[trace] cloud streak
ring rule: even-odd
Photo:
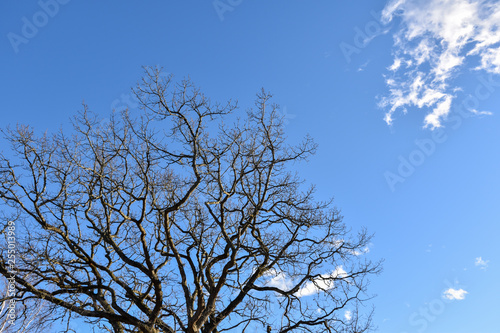
[[[385,120],[389,126],[393,122],[395,112],[400,111],[406,113],[409,107],[430,110],[424,120],[424,127],[436,128],[442,126],[442,122],[450,112],[452,102],[460,88],[452,85],[453,80],[463,67],[467,66],[478,71],[500,74],[500,2],[486,0],[390,0],[382,12],[382,19],[385,24],[400,18],[400,25],[394,36],[393,64],[389,66],[385,81],[390,92],[380,100],[380,106],[386,109]],[[478,110],[469,110],[473,114],[477,114]]]

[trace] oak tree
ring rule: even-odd
[[[17,300],[17,325],[30,325],[32,333],[50,321],[64,321],[70,327],[73,319],[87,321],[96,332],[296,332],[363,332],[370,328],[370,310],[364,307],[369,276],[379,272],[381,266],[363,256],[371,236],[364,230],[352,234],[331,201],[317,201],[314,196],[314,187],[309,187],[292,171],[296,162],[308,160],[317,147],[309,136],[297,145],[287,144],[279,109],[264,90],[257,95],[255,107],[239,118],[236,103],[214,104],[187,80],[176,83],[171,76],[163,77],[158,69],[148,68],[134,91],[140,106],[139,116],[127,111],[114,114],[105,125],[85,107],[73,120],[74,131],[39,135],[29,126],[20,126],[2,131],[12,150],[0,156],[0,193],[5,240],[1,245],[0,275],[15,281],[15,293],[3,293],[2,301]],[[9,221],[16,225],[15,272],[9,267],[7,232]],[[38,304],[44,320],[33,321],[31,304]]]

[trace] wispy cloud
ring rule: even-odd
[[[381,99],[380,106],[386,109],[385,121],[390,125],[393,121],[395,111],[406,113],[408,108],[413,107],[431,110],[424,118],[424,126],[434,128],[442,126],[442,122],[450,112],[452,102],[459,87],[452,86],[452,80],[465,63],[471,68],[497,74],[500,74],[500,2],[488,0],[390,0],[381,14],[384,22],[391,22],[398,16],[402,21],[394,36],[394,62],[388,69],[386,83],[389,89],[389,94]],[[489,113],[470,110],[474,114],[487,114]]]
[[[470,112],[474,114],[475,115],[492,115],[493,113],[489,111],[479,111],[475,109],[470,109]]]
[[[482,269],[486,269],[488,266],[489,260],[485,260],[481,258],[483,257],[477,257],[475,260],[475,266],[477,266],[481,268]]]
[[[370,62],[370,60],[368,60],[358,67],[357,71],[360,72],[364,71]]]
[[[369,253],[370,251],[370,250],[369,246],[365,246],[365,247],[359,250],[352,250],[352,254],[356,255],[357,256],[358,256]]]
[[[465,299],[465,295],[469,293],[463,289],[458,289],[450,288],[443,292],[443,297],[450,300],[461,300]]]
[[[346,250],[352,254],[356,256],[358,256],[366,254],[370,252],[370,247],[374,246],[372,245],[374,244],[370,243],[362,248],[352,248],[352,244],[351,246],[346,240],[342,239],[338,239],[331,242],[331,246],[335,247],[335,248],[339,249],[342,247],[346,246]],[[351,247],[351,249],[347,249],[347,248]]]

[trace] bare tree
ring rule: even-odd
[[[263,91],[257,95],[256,106],[242,119],[234,119],[235,104],[213,104],[187,80],[175,84],[171,77],[162,77],[158,69],[146,69],[146,75],[134,90],[143,111],[139,118],[124,112],[114,116],[106,126],[99,126],[99,119],[85,109],[73,120],[74,132],[36,136],[33,129],[23,126],[3,131],[13,150],[13,157],[0,156],[0,197],[4,200],[3,221],[15,220],[17,225],[16,296],[19,307],[35,300],[44,304],[47,320],[71,320],[75,316],[93,325],[95,331],[110,332],[285,332],[364,332],[370,327],[371,310],[359,310],[368,297],[365,292],[369,275],[379,272],[379,263],[371,263],[362,254],[371,239],[365,230],[352,235],[331,201],[319,202],[313,198],[314,187],[307,188],[291,168],[295,162],[306,160],[317,148],[309,137],[294,147],[286,144],[278,106],[270,102],[270,95]],[[1,246],[0,273],[8,279],[7,246]]]
[[[21,304],[23,306],[18,306],[15,302],[15,297],[11,298],[9,296],[9,292],[5,291],[2,296],[4,300],[0,306],[0,332],[5,333],[20,333],[47,332],[51,327],[51,322],[44,319],[51,315],[46,310],[44,302],[39,299],[33,299],[30,301],[26,301]],[[13,299],[13,303],[9,301]],[[13,307],[16,310],[12,311]]]

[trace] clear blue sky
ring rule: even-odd
[[[93,111],[107,118],[113,108],[134,107],[129,90],[141,76],[143,65],[160,65],[178,78],[189,76],[213,100],[239,99],[242,112],[251,105],[261,86],[274,93],[275,101],[284,107],[288,137],[293,143],[309,132],[321,146],[316,156],[300,169],[302,177],[317,185],[319,199],[333,196],[354,231],[363,225],[376,234],[368,256],[374,259],[385,258],[384,273],[372,280],[371,291],[377,294],[375,323],[383,333],[421,332],[436,333],[498,333],[500,254],[498,247],[500,231],[500,50],[499,3],[475,0],[329,1],[252,1],[246,0],[191,1],[58,1],[59,8],[45,7],[36,1],[3,1],[0,5],[0,93],[1,127],[19,122],[31,124],[40,130],[56,130],[61,126],[69,128],[68,118],[80,109],[83,99]]]

